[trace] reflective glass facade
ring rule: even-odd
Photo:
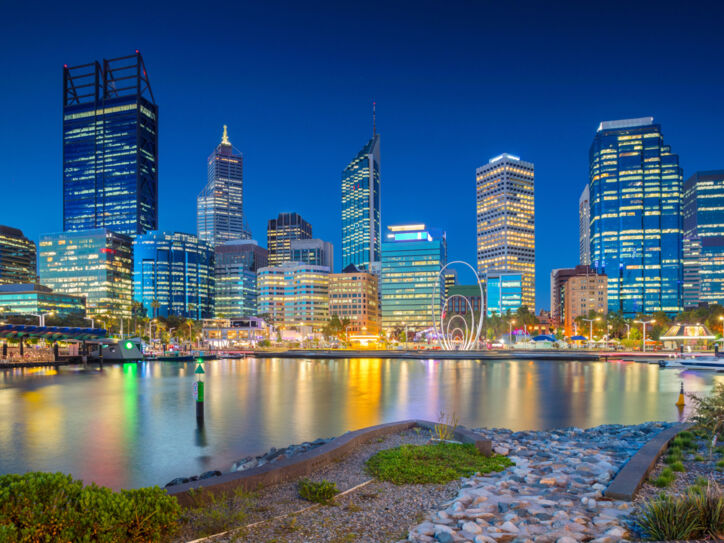
[[[118,318],[130,318],[132,301],[132,268],[133,264],[132,241],[130,237],[115,233],[104,228],[78,232],[67,232],[41,235],[39,245],[39,268],[40,282],[55,292],[85,297],[88,316],[109,315]]]
[[[154,102],[144,64],[140,53],[131,56],[78,66],[64,68],[63,117],[63,227],[65,231],[78,231],[104,227],[116,232],[133,236],[157,228],[158,188],[158,108]]]
[[[380,136],[376,133],[342,172],[342,268],[346,268],[349,264],[353,264],[359,269],[370,270],[370,262],[378,262],[380,258],[381,237],[380,218]]]
[[[26,314],[52,313],[56,316],[63,317],[69,316],[86,317],[85,297],[52,292],[50,288],[37,284],[14,284],[0,286],[0,308],[6,308],[2,312]]]
[[[37,268],[36,261],[36,244],[24,236],[21,230],[0,225],[0,284],[34,283],[37,278],[36,272]]]
[[[259,294],[259,315],[266,317],[275,327],[294,328],[307,325],[320,330],[329,320],[329,277],[330,271],[329,267],[292,262],[286,262],[278,266],[272,266],[259,269],[257,278]]]
[[[292,240],[290,245],[291,249],[291,261],[302,262],[315,265],[326,266],[330,268],[330,270],[334,269],[334,256],[333,245],[329,242],[318,239],[310,239],[308,240]]]
[[[269,220],[267,231],[268,262],[270,266],[276,266],[292,260],[291,256],[291,244],[292,240],[312,238],[312,226],[297,213],[280,213],[276,219]]]
[[[684,306],[688,308],[697,306],[701,303],[712,304],[716,303],[724,305],[724,170],[696,172],[684,183],[683,210],[684,301]]]
[[[506,315],[509,310],[512,314],[522,305],[523,289],[523,274],[494,274],[488,276],[486,293],[487,301],[487,315],[490,316],[494,314],[501,315]]]
[[[590,227],[592,265],[598,272],[608,276],[608,312],[621,312],[627,316],[663,311],[673,315],[682,309],[682,224],[681,205],[683,177],[678,158],[664,142],[660,125],[654,123],[651,117],[604,122],[599,127],[590,150]]]
[[[214,251],[210,245],[191,234],[154,231],[137,237],[134,242],[134,300],[141,303],[149,316],[165,316],[173,315],[197,319],[214,317]],[[159,305],[154,310],[154,299]]]
[[[215,311],[217,318],[236,318],[246,316],[253,316],[257,314],[258,293],[256,272],[259,268],[267,266],[267,250],[258,246],[254,240],[235,240],[215,247]]]

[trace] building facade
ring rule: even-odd
[[[87,314],[91,317],[106,315],[118,318],[131,318],[133,284],[132,280],[133,264],[132,241],[130,237],[102,228],[84,231],[46,234],[40,236],[39,249],[39,267],[40,283],[50,288],[56,293],[68,294],[85,297]]]
[[[197,232],[198,238],[214,246],[236,239],[247,239],[251,237],[245,218],[243,207],[244,202],[243,177],[243,154],[234,148],[229,140],[226,125],[224,125],[222,139],[207,160],[207,182],[197,199]]]
[[[700,303],[724,305],[724,170],[695,172],[684,184],[683,207],[684,307],[688,308],[697,307]]]
[[[9,284],[34,283],[37,279],[37,253],[35,243],[23,235],[22,231],[18,229],[0,225],[0,285]]]
[[[267,266],[267,249],[258,246],[257,242],[253,240],[234,240],[215,247],[215,312],[217,317],[230,319],[253,316],[257,314],[258,294],[256,273],[259,268]]]
[[[278,266],[270,266],[258,270],[259,314],[276,328],[294,328],[309,327],[320,330],[329,320],[329,280],[330,268],[323,266],[318,266],[296,262],[286,262]]]
[[[134,300],[142,304],[149,317],[168,316],[174,315],[198,320],[214,317],[214,252],[212,247],[207,243],[190,234],[153,231],[137,237],[134,242],[134,270],[133,274]]]
[[[317,239],[297,239],[291,241],[290,245],[291,251],[291,261],[323,266],[330,268],[330,270],[334,270],[334,252],[332,243]]]
[[[268,259],[269,266],[276,266],[286,262],[292,261],[291,256],[291,241],[301,239],[312,239],[312,226],[297,213],[280,213],[276,219],[268,220],[267,237]]]
[[[479,285],[453,285],[448,288],[448,299],[446,309],[446,314],[459,314],[464,315],[472,311],[478,317],[482,311],[481,307],[482,301],[480,289]]]
[[[445,235],[442,231],[426,228],[425,224],[408,224],[410,225],[388,226],[388,232],[382,244],[380,285],[383,329],[389,333],[395,328],[405,328],[409,331],[420,331],[433,326],[432,308],[435,307],[435,319],[439,318],[442,307],[445,285],[439,273],[447,261],[447,248]]]
[[[579,265],[590,266],[591,262],[590,253],[590,192],[588,183],[584,188],[579,200]]]
[[[477,213],[477,249],[478,271],[481,275],[518,273],[522,275],[523,285],[522,304],[534,311],[535,305],[535,224],[534,201],[534,165],[515,156],[505,153],[491,159],[488,164],[476,169]]]
[[[139,52],[134,55],[71,67],[64,66],[63,74],[63,231],[79,231],[101,228],[132,236],[156,229],[158,224],[158,113],[144,63]]]
[[[486,288],[487,308],[487,315],[491,316],[494,314],[501,316],[516,312],[522,306],[524,282],[524,275],[519,273],[501,274],[494,273],[488,276]]]
[[[626,317],[662,311],[672,315],[682,310],[683,273],[682,258],[682,221],[681,208],[683,176],[678,157],[664,141],[660,125],[653,122],[653,117],[601,122],[590,149],[590,168],[591,260],[598,273],[608,275],[608,312],[622,312]]]
[[[354,265],[350,264],[342,273],[329,275],[329,311],[330,317],[336,315],[341,319],[349,319],[350,323],[347,332],[352,333],[362,333],[370,335],[377,335],[380,330],[380,314],[378,284],[378,278],[374,275],[357,269]]]
[[[350,263],[360,269],[370,270],[370,262],[380,261],[381,236],[380,187],[380,136],[374,132],[372,137],[342,172],[342,267],[346,268]]]
[[[554,326],[563,326],[565,318],[565,284],[571,277],[580,276],[586,277],[599,275],[593,267],[584,265],[579,265],[572,268],[567,268],[555,269],[551,271],[550,278],[551,321]]]
[[[574,322],[577,317],[587,317],[593,311],[600,315],[604,315],[608,313],[607,290],[607,277],[600,275],[575,275],[568,278],[562,289],[564,310],[563,317],[566,336],[571,337],[584,330],[574,330]]]
[[[0,314],[12,313],[23,314],[52,314],[59,317],[76,317],[83,318],[86,314],[86,303],[84,297],[67,294],[55,293],[50,288],[32,282],[31,284],[16,284],[0,285]]]

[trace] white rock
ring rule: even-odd
[[[505,521],[500,527],[500,529],[506,532],[513,533],[517,533],[520,531],[518,527],[510,521]]]
[[[496,454],[506,456],[510,453],[509,449],[503,446],[497,446],[493,449]]]

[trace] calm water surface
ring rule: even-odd
[[[441,410],[458,415],[461,424],[470,427],[506,427],[518,430],[572,426],[587,427],[609,423],[637,423],[650,420],[676,420],[680,416],[674,405],[682,380],[688,392],[704,392],[724,376],[705,372],[684,372],[641,363],[526,361],[470,361],[246,359],[206,362],[206,415],[204,428],[197,428],[192,390],[194,364],[152,362],[106,367],[103,372],[80,373],[68,367],[57,372],[49,368],[0,371],[0,473],[40,470],[68,472],[79,478],[116,488],[163,484],[178,476],[187,476],[211,469],[228,470],[235,459],[319,437],[327,437],[378,423],[413,418],[437,420]]]

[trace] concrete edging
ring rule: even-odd
[[[687,423],[677,423],[661,431],[652,438],[640,449],[635,453],[616,475],[604,492],[604,496],[609,498],[628,501],[632,501],[636,493],[670,442],[677,434],[690,428],[693,424]]]
[[[166,489],[169,494],[175,496],[182,505],[188,505],[191,501],[190,490],[204,490],[214,493],[221,493],[237,489],[252,490],[284,482],[308,475],[347,454],[360,445],[374,438],[389,434],[401,432],[416,427],[431,429],[438,423],[420,420],[409,420],[373,426],[346,433],[319,447],[289,458],[282,458],[275,462],[240,472],[225,473],[221,476],[172,486]],[[487,456],[492,456],[492,442],[469,430],[457,427],[454,431],[454,438],[464,443],[473,443],[480,452]]]

